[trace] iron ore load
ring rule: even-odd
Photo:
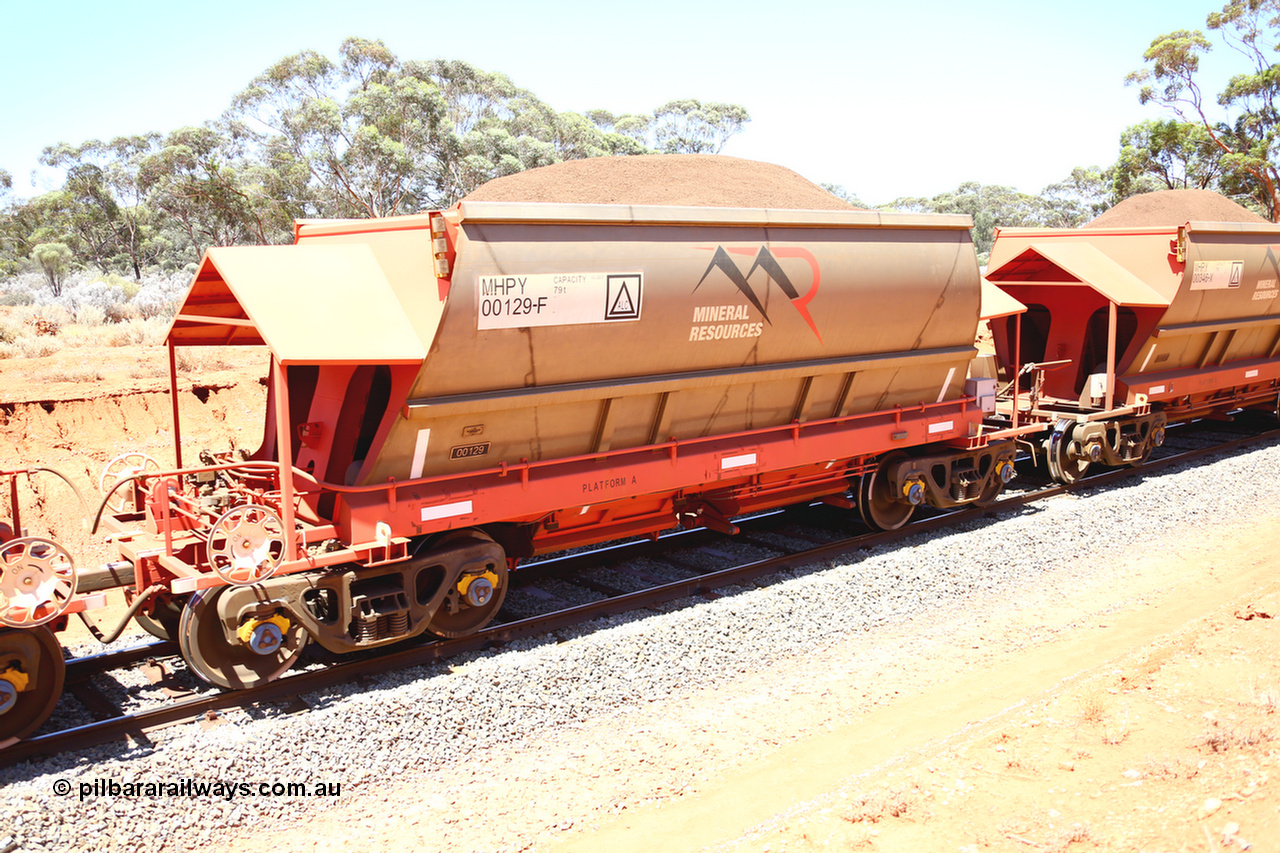
[[[1051,472],[1062,482],[1078,481],[1092,464],[1139,465],[1162,440],[1165,424],[1201,418],[1227,418],[1235,409],[1254,408],[1276,412],[1280,357],[1280,228],[1213,192],[1181,189],[1130,198],[1081,229],[998,229],[986,279],[1025,306],[1027,312],[992,321],[999,373],[1015,389],[1000,405],[1004,415],[1044,425],[1048,433],[1030,449],[1043,452]]]

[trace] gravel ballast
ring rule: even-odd
[[[1050,498],[996,519],[985,519],[868,551],[858,558],[790,573],[767,585],[711,601],[691,600],[672,613],[636,614],[601,620],[555,640],[525,640],[497,652],[479,653],[303,697],[313,710],[298,714],[228,713],[228,723],[206,730],[192,724],[156,731],[147,746],[110,745],[0,771],[0,845],[11,836],[21,850],[163,850],[222,844],[252,828],[300,825],[332,808],[332,798],[307,796],[129,796],[78,792],[100,780],[119,783],[340,782],[343,803],[370,796],[370,813],[381,813],[387,779],[447,785],[452,770],[489,750],[518,748],[610,718],[624,726],[627,713],[732,683],[738,677],[855,636],[870,637],[911,620],[931,627],[893,637],[892,646],[860,663],[871,674],[934,643],[946,643],[949,620],[970,618],[999,597],[1014,597],[1031,608],[1064,586],[1084,590],[1125,573],[1125,557],[1176,529],[1192,533],[1230,519],[1250,518],[1280,498],[1280,444],[1272,443],[1223,458],[1141,476],[1117,485]],[[1030,631],[1020,642],[1043,639]]]

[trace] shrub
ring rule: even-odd
[[[25,290],[11,290],[0,296],[0,305],[7,306],[28,306],[34,304],[35,298],[31,293]]]
[[[39,336],[55,336],[63,326],[72,323],[74,319],[71,313],[65,308],[57,304],[37,305],[30,313],[26,321],[27,325]]]
[[[81,306],[76,310],[75,315],[76,323],[82,326],[91,327],[101,326],[106,321],[106,310],[96,305],[90,304],[86,304]]]
[[[168,328],[168,321],[163,318],[151,318],[149,319],[132,319],[126,322],[110,327],[110,331],[105,341],[106,345],[116,347],[146,345],[158,345],[164,342],[165,334]]]
[[[62,296],[56,301],[78,318],[81,308],[89,307],[98,308],[104,318],[108,309],[114,306],[123,304],[127,301],[124,290],[121,286],[107,283],[99,278],[89,281],[70,283],[64,287]]]
[[[26,333],[21,323],[10,320],[6,318],[0,318],[0,343],[10,344],[16,341]]]
[[[171,317],[176,311],[190,281],[190,276],[185,271],[170,274],[166,276],[148,277],[139,291],[130,303],[142,318],[163,317]]]
[[[21,338],[17,343],[21,356],[28,358],[36,358],[49,356],[61,350],[61,344],[56,340],[43,336]]]
[[[137,306],[130,302],[126,302],[111,305],[105,309],[105,320],[110,323],[120,323],[130,319],[141,318],[142,315]]]

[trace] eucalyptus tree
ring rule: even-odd
[[[75,261],[74,256],[70,248],[65,243],[40,243],[32,247],[31,254],[32,259],[45,276],[54,297],[61,296],[63,283],[67,275],[73,268]]]
[[[1145,68],[1130,73],[1125,81],[1139,86],[1139,101],[1164,106],[1184,121],[1201,126],[1215,148],[1224,187],[1242,190],[1274,221],[1280,220],[1280,171],[1277,167],[1277,145],[1280,128],[1280,74],[1272,60],[1280,44],[1280,0],[1233,0],[1207,16],[1206,27],[1218,33],[1226,44],[1243,58],[1246,70],[1233,76],[1215,99],[1203,90],[1200,80],[1200,58],[1214,46],[1201,30],[1179,30],[1156,37],[1144,54]]]
[[[207,126],[181,128],[167,135],[157,150],[141,163],[140,179],[154,208],[166,215],[171,229],[181,234],[183,239],[173,241],[186,261],[196,261],[209,246],[249,243],[268,244],[292,241],[291,220],[303,214],[302,206],[294,200],[309,178],[306,171],[281,161],[273,169],[244,157],[230,131]]]
[[[1125,198],[1143,192],[1162,189],[1213,189],[1223,175],[1224,165],[1220,150],[1203,124],[1173,119],[1144,121],[1125,129],[1120,136],[1121,151],[1114,169],[1114,190],[1118,198]]]
[[[869,206],[842,185],[828,182],[823,182],[818,185],[830,194],[856,208],[860,208],[864,209]]]
[[[12,175],[6,170],[0,168],[0,276],[12,275],[18,271],[18,266],[16,258],[16,241],[12,235],[12,224],[13,218],[10,195],[12,187]]]
[[[78,145],[63,143],[46,147],[39,158],[43,164],[64,171],[64,190],[70,198],[69,225],[78,237],[81,251],[97,269],[130,272],[140,281],[143,268],[155,262],[163,250],[164,242],[157,239],[158,226],[139,176],[142,161],[154,151],[160,140],[158,132],[113,138],[108,142],[90,140]]]
[[[1044,202],[1038,197],[1026,194],[1006,186],[986,185],[971,181],[962,183],[955,191],[942,193],[931,198],[915,197],[900,198],[880,208],[907,211],[968,214],[974,219],[973,240],[976,251],[981,255],[988,253],[993,245],[995,227],[1032,227],[1044,224]]]
[[[490,179],[558,162],[615,153],[605,135],[600,133],[591,121],[576,113],[559,113],[531,92],[517,86],[504,74],[485,71],[462,61],[440,59],[405,63],[405,71],[435,84],[445,105],[444,120],[439,127],[433,204],[450,204]]]
[[[616,114],[604,109],[590,109],[582,114],[601,131],[610,154],[614,156],[653,153],[650,146],[650,137],[654,122],[653,114]]]
[[[750,119],[749,112],[741,105],[712,102],[704,102],[694,99],[672,100],[656,109],[651,130],[657,148],[666,153],[705,153],[718,154],[730,138],[737,134]]]
[[[395,56],[380,42],[351,37],[342,42],[339,65],[311,49],[284,58],[256,77],[245,90],[236,95],[226,118],[241,140],[252,146],[268,168],[305,169],[308,177],[304,196],[298,200],[311,215],[376,217],[415,211],[425,202],[434,170],[436,136],[446,107],[436,85],[404,72]]]
[[[1111,207],[1118,200],[1114,190],[1115,180],[1114,175],[1115,167],[1102,168],[1094,167],[1077,167],[1065,178],[1042,189],[1039,195],[1038,225],[1059,228],[1071,228],[1078,227],[1090,221]],[[1014,223],[996,222],[1000,226]]]

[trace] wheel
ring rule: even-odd
[[[153,457],[141,452],[125,452],[108,461],[100,476],[99,487],[101,493],[106,494],[122,480],[142,473],[159,473],[160,465]],[[105,506],[114,514],[122,514],[131,503],[127,489],[113,494]],[[139,511],[136,506],[129,511]]]
[[[246,689],[274,680],[288,670],[298,658],[307,641],[307,634],[299,623],[293,622],[279,634],[278,640],[259,653],[246,642],[229,642],[224,634],[217,608],[218,601],[230,588],[223,587],[199,591],[191,596],[183,610],[177,637],[182,655],[191,668],[202,680],[219,687],[233,689]]]
[[[271,576],[282,561],[285,548],[283,522],[272,510],[254,504],[245,504],[233,508],[220,517],[210,528],[207,545],[207,557],[216,574],[228,584],[247,585],[263,581]]]
[[[427,630],[437,636],[450,639],[468,636],[481,630],[496,616],[504,600],[508,585],[508,567],[505,559],[488,559],[465,568],[456,583],[447,593],[444,600],[428,622]],[[446,537],[437,543],[437,547],[467,539],[493,540],[481,532],[475,531]]]
[[[65,548],[52,540],[39,537],[24,537],[9,541],[0,550],[0,623],[15,628],[29,628],[44,624],[62,615],[75,595],[77,579],[73,560]]]
[[[891,464],[908,457],[900,451],[888,454],[881,458],[875,471],[863,475],[860,481],[858,507],[863,520],[870,528],[886,531],[895,530],[906,524],[913,515],[915,508],[912,504],[896,500],[888,479],[888,470]]]
[[[43,626],[33,629],[0,633],[0,742],[13,738],[23,738],[35,732],[51,715],[62,692],[65,676],[65,664],[60,644],[52,631]],[[25,682],[25,689],[18,691],[11,677],[26,674],[13,672],[12,657],[19,648],[38,655],[37,678]]]
[[[1068,485],[1079,482],[1086,474],[1090,466],[1090,459],[1075,457],[1070,453],[1071,437],[1074,425],[1067,421],[1060,421],[1047,441],[1046,448],[1046,456],[1050,475],[1057,482]]]
[[[155,606],[153,614],[149,615],[141,610],[135,614],[134,618],[138,625],[154,637],[163,640],[175,640],[179,634],[179,627],[185,604],[185,599],[173,597],[167,594],[163,594]]]

